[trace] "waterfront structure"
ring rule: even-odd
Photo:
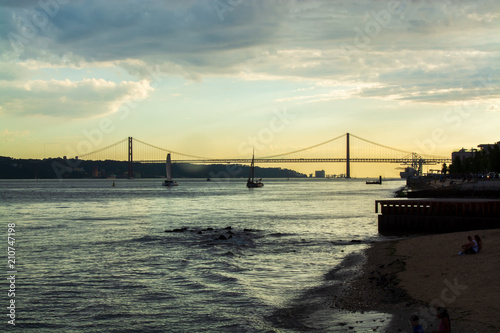
[[[315,171],[315,178],[325,178],[325,174],[326,176],[325,170],[321,170],[319,171]]]
[[[458,151],[452,152],[452,161],[456,160],[458,158],[463,161],[464,160],[468,158],[474,158],[475,154],[477,153],[478,149],[470,148],[472,149],[465,149],[463,148]]]
[[[414,199],[410,200],[393,199],[389,200],[375,200],[375,212],[379,213],[379,205],[381,214],[378,215],[378,229],[381,234],[395,233],[441,233],[485,229],[500,228],[500,200],[482,199]]]

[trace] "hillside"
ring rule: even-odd
[[[111,177],[122,178],[128,177],[128,162],[109,160],[103,161],[69,160],[59,158],[53,159],[16,159],[8,157],[0,157],[0,179],[31,179],[35,178],[44,179],[71,178],[107,178]],[[249,173],[249,165],[215,165],[179,164],[173,163],[172,168],[172,177],[177,178],[247,178]],[[133,163],[134,178],[157,178],[165,176],[165,163]],[[306,177],[306,175],[292,170],[279,168],[266,168],[256,167],[256,175],[261,178],[281,178]]]

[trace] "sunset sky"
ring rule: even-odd
[[[500,141],[500,1],[349,1],[277,0],[89,1],[45,0],[38,1],[8,0],[0,3],[0,156],[43,158],[84,153],[81,142],[88,142],[97,149],[131,136],[151,144],[192,155],[215,157],[247,157],[251,146],[256,146],[256,155],[263,156],[287,152],[320,143],[348,132],[385,145],[422,154],[449,156],[453,150]],[[300,170],[306,172],[326,168],[328,173],[339,173],[325,167],[311,166]]]

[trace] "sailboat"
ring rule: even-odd
[[[254,151],[253,153],[252,160],[249,173],[249,177],[247,182],[247,186],[248,188],[252,188],[263,187],[264,185],[261,181],[261,179],[255,181],[255,173],[254,168],[255,170],[254,161]]]
[[[166,180],[161,184],[164,186],[170,186],[168,187],[174,186],[178,186],[178,183],[172,179],[171,172],[171,159],[170,152],[167,156],[166,163]]]
[[[379,176],[379,180],[377,181],[366,181],[366,184],[382,184],[382,176]]]

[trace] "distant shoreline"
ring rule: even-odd
[[[17,159],[0,156],[0,179],[113,179],[129,178],[129,162],[123,161],[107,160],[103,161],[81,160],[73,160],[61,158],[45,159]],[[249,166],[234,164],[206,164],[172,163],[172,178],[247,178],[249,174]],[[149,163],[133,162],[133,178],[164,178],[166,173],[165,168],[165,163]],[[307,175],[288,169],[273,167],[255,167],[256,175],[260,178],[306,178]]]

